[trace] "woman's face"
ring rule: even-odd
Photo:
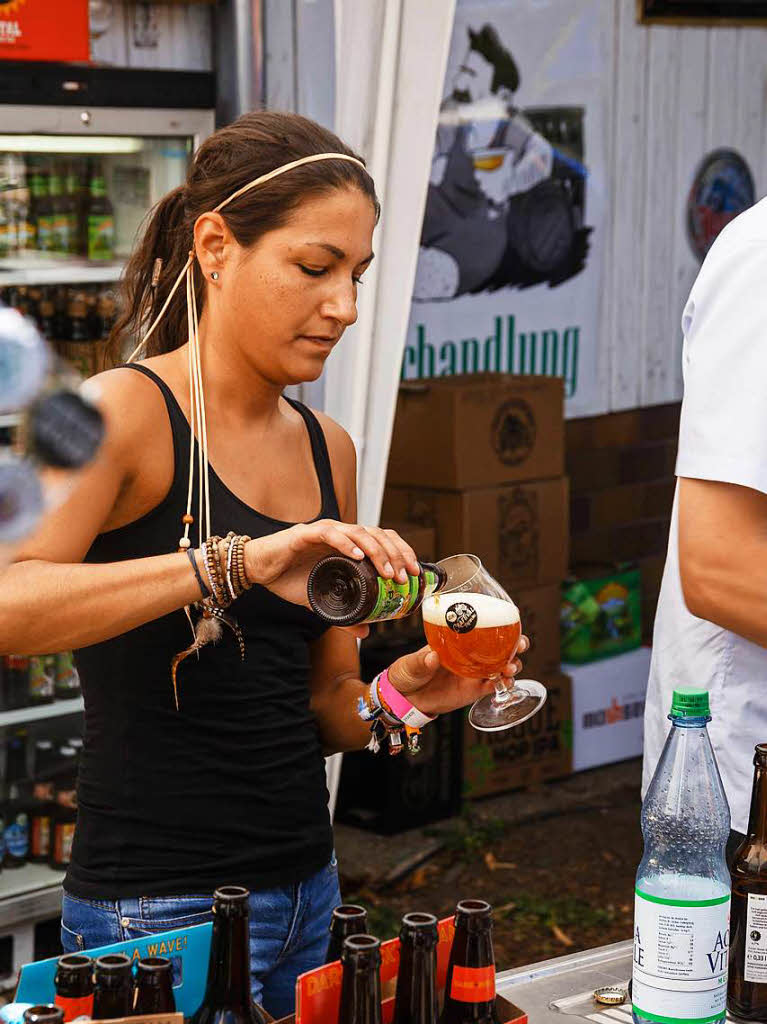
[[[268,232],[249,249],[226,246],[219,281],[208,283],[207,300],[217,324],[254,368],[271,382],[281,385],[314,380],[320,377],[325,361],[347,327],[357,318],[356,300],[358,285],[371,260],[375,213],[371,200],[356,188],[337,190],[302,203],[283,227]]]

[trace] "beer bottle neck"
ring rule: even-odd
[[[246,1013],[250,1012],[249,937],[247,913],[243,914],[217,908],[214,920],[209,975],[204,1003],[209,1005],[224,1006],[233,1009],[241,1009]]]
[[[382,1024],[380,978],[378,967],[368,961],[363,964],[349,963],[344,964],[340,1009],[338,1024]]]
[[[448,1024],[470,1020],[495,1022],[495,970],[491,927],[480,928],[474,921],[471,927],[457,926],[450,957],[445,996],[445,1012],[442,1019]]]
[[[398,977],[396,1001],[393,1024],[438,1024],[438,1009],[436,985],[436,947],[421,945],[415,946],[403,943]]]
[[[748,826],[748,837],[757,841],[762,845],[767,846],[767,765],[757,764],[755,768]]]

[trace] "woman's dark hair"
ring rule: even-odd
[[[212,134],[196,152],[185,183],[170,192],[150,210],[140,238],[127,263],[121,284],[120,314],[109,337],[110,355],[118,362],[126,342],[134,346],[159,313],[183,267],[193,243],[193,230],[196,219],[251,181],[291,161],[317,153],[334,152],[358,156],[334,134],[313,121],[295,114],[258,111],[246,114]],[[378,217],[379,207],[372,178],[362,167],[348,161],[329,159],[297,167],[244,194],[220,212],[240,246],[252,246],[262,235],[283,225],[300,202],[338,189],[356,188],[369,197]],[[145,357],[175,350],[185,342],[187,329],[185,289],[182,283],[141,355]],[[204,306],[203,277],[195,261],[194,276],[198,310]],[[156,288],[152,288],[153,268],[158,257],[163,262]]]

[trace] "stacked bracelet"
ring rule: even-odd
[[[388,677],[388,670],[384,670],[373,681],[365,695],[358,699],[358,713],[362,720],[371,722],[371,739],[367,748],[378,753],[383,742],[388,740],[390,754],[396,755],[403,750],[402,731],[406,734],[408,751],[413,754],[417,753],[421,747],[419,741],[421,729],[435,719],[420,712],[407,698],[394,688]]]
[[[203,593],[203,601],[219,609],[226,609],[252,586],[245,573],[244,547],[251,538],[246,535],[237,535],[230,531],[225,538],[214,536],[209,538],[202,544],[201,551],[207,586],[202,577],[191,549],[186,549]]]

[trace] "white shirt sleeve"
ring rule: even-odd
[[[734,483],[767,493],[767,241],[740,240],[734,245],[722,237],[710,252],[693,287],[682,320],[684,336],[684,394],[676,472],[678,476]]]

